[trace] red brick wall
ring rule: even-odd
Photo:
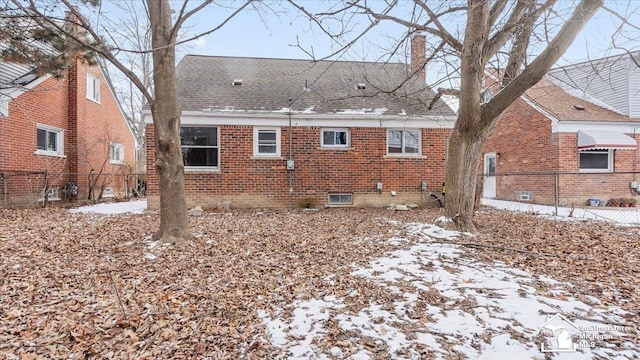
[[[520,98],[504,112],[497,125],[495,133],[488,138],[483,149],[483,154],[493,152],[497,154],[496,163],[497,181],[496,194],[498,199],[515,200],[517,191],[533,191],[533,201],[537,203],[553,203],[554,195],[554,177],[547,174],[554,171],[557,165],[556,147],[551,130],[551,121],[537,111]]]
[[[495,133],[488,139],[483,149],[483,154],[493,152],[497,153],[496,198],[506,200],[516,200],[517,191],[531,191],[533,195],[532,203],[555,204],[556,191],[560,205],[584,205],[589,198],[598,198],[605,201],[613,197],[633,197],[637,195],[631,192],[629,184],[634,178],[633,172],[638,171],[638,150],[614,150],[614,173],[579,173],[579,154],[577,150],[577,133],[551,133],[551,121],[521,99],[519,99],[504,113],[497,125]]]
[[[36,124],[44,124],[61,129],[67,130],[67,79],[56,79],[51,77],[38,85],[33,89],[22,94],[9,103],[9,117],[0,117],[0,132],[2,139],[0,143],[0,152],[2,156],[0,164],[0,169],[7,170],[19,170],[32,171],[47,170],[54,172],[66,170],[67,159],[63,158],[39,155],[34,154],[37,144],[37,137]],[[69,137],[65,130],[65,152],[69,145]]]
[[[638,172],[638,163],[639,159],[637,150],[614,150],[614,168],[612,173],[578,173],[579,163],[579,155],[576,149],[577,143],[577,133],[562,133],[558,134],[560,144],[574,151],[560,151],[561,172],[559,176],[560,192],[560,204],[565,205],[584,205],[589,198],[597,198],[605,202],[612,198],[638,198],[638,193],[631,191],[630,181],[640,181],[638,175],[633,173]],[[640,141],[640,137],[636,137],[636,141]],[[572,174],[561,174],[567,172]]]
[[[107,84],[96,67],[90,67],[79,61],[76,66],[72,67],[65,78],[61,79],[50,78],[9,102],[9,117],[0,117],[0,170],[47,171],[51,174],[64,174],[58,178],[54,177],[49,179],[53,186],[62,186],[65,181],[77,182],[82,193],[79,197],[86,195],[88,184],[88,174],[91,169],[98,170],[106,159],[105,172],[122,172],[123,166],[109,164],[109,141],[117,142],[125,145],[125,164],[134,165],[134,142]],[[64,130],[64,157],[60,157],[35,154],[37,139],[35,126],[40,123]],[[86,70],[101,77],[101,102],[97,104],[86,99]],[[77,83],[77,92],[72,88]],[[72,172],[71,178],[66,176]]]
[[[106,175],[97,175],[115,173],[120,174],[129,172],[129,167],[133,168],[135,161],[135,147],[133,138],[117,105],[116,101],[98,67],[91,66],[79,61],[76,68],[78,81],[77,94],[77,132],[78,142],[71,150],[77,158],[77,173],[82,174],[75,179],[81,189],[85,189],[84,196],[89,186],[89,177],[85,174],[92,174],[95,181],[106,186],[113,186],[115,191],[119,193],[123,191],[121,182],[116,182]],[[86,98],[86,73],[89,73],[100,79],[100,99],[99,104]],[[124,164],[110,164],[109,159],[109,147],[111,142],[124,145]]]
[[[296,170],[286,171],[286,160],[289,156],[289,135],[287,126],[281,128],[281,159],[266,160],[253,158],[253,126],[220,126],[220,172],[186,172],[186,189],[189,206],[200,205],[207,207],[215,207],[221,202],[228,202],[235,207],[284,207],[295,206],[297,201],[303,198],[312,197],[321,205],[327,204],[329,193],[353,193],[355,206],[383,206],[392,203],[402,203],[433,204],[426,192],[427,202],[421,201],[420,183],[426,181],[430,191],[438,191],[444,179],[446,139],[451,130],[422,129],[422,158],[386,158],[386,128],[350,128],[350,148],[346,150],[331,150],[320,147],[320,127],[294,127],[292,132],[293,154]],[[154,166],[155,154],[152,125],[147,125],[147,191],[150,207],[158,207],[158,181]],[[380,180],[383,184],[383,192],[376,192],[376,184]],[[395,191],[397,195],[391,196],[390,191]]]

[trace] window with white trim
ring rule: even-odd
[[[321,147],[348,147],[349,139],[349,133],[348,129],[321,129]]]
[[[58,201],[62,199],[59,197],[59,193],[58,188],[52,187],[47,189],[47,193],[48,195],[47,197],[48,201]],[[39,201],[44,201],[44,189],[41,189],[39,193]]]
[[[186,168],[197,169],[217,169],[219,166],[219,136],[218,127],[208,126],[182,126],[180,130],[183,160]]]
[[[579,168],[581,172],[613,172],[613,149],[607,150],[583,150],[579,152]]]
[[[328,204],[331,205],[352,205],[353,203],[353,195],[349,193],[334,193],[328,195]]]
[[[421,131],[417,129],[389,129],[387,132],[387,136],[388,154],[392,155],[396,154],[401,155],[420,155],[421,151]]]
[[[100,79],[92,74],[88,73],[86,75],[86,98],[93,101],[100,102]]]
[[[264,128],[254,127],[254,156],[259,157],[280,157],[281,152],[280,139],[280,128]]]
[[[114,187],[106,187],[103,189],[102,196],[104,198],[111,198],[115,197]]]
[[[61,156],[63,155],[63,131],[64,130],[45,125],[39,124],[37,126],[37,139],[36,154],[46,155]]]
[[[110,143],[109,151],[110,155],[110,163],[121,164],[125,163],[124,162],[124,147],[122,144],[116,143]]]

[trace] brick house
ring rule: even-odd
[[[445,103],[439,100],[428,109],[435,94],[426,87],[424,65],[424,37],[417,36],[412,39],[413,54],[411,67],[401,63],[381,64],[345,61],[317,61],[187,55],[178,64],[178,96],[181,109],[181,134],[188,206],[293,207],[309,202],[324,206],[383,206],[393,203],[434,204],[429,191],[439,191],[444,180],[447,142],[456,116]],[[147,126],[147,195],[149,208],[159,208],[158,178],[154,168],[155,154],[151,113],[147,110],[143,112]]]
[[[639,192],[638,163],[640,159],[637,151],[638,129],[640,122],[640,68],[636,65],[639,57],[637,52],[635,61],[628,55],[610,57],[553,69],[535,86],[530,89],[504,112],[493,135],[487,141],[483,149],[484,178],[483,197],[507,200],[528,201],[541,204],[584,205],[591,199],[601,199],[601,205],[614,198],[635,198]]]
[[[122,196],[128,190],[123,179],[135,161],[135,141],[112,87],[101,66],[91,66],[78,58],[61,79],[48,75],[38,76],[30,66],[0,60],[0,171],[3,175],[3,198],[6,203],[9,196],[12,203],[25,205],[43,200],[44,187],[48,188],[48,200],[57,200],[63,197],[63,187],[70,182],[78,187],[77,199],[88,199],[90,188],[93,188],[92,198]],[[41,176],[46,173],[46,185]]]

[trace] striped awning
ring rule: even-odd
[[[578,131],[578,150],[619,149],[636,149],[637,143],[633,138],[621,132],[611,131]]]

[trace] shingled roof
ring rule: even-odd
[[[406,80],[411,75],[406,64],[339,61],[318,61],[282,59],[186,55],[177,67],[179,103],[183,111],[222,111],[277,112],[288,111],[290,97],[292,101],[291,110],[319,114],[361,114],[427,116],[455,116],[454,112],[442,101],[437,101],[430,111],[428,106],[435,93],[416,77]]]
[[[609,121],[613,122],[636,121],[626,116],[615,111],[604,103],[578,90],[561,83],[549,76],[545,76],[541,81],[525,92],[525,97],[559,120],[588,121]]]

